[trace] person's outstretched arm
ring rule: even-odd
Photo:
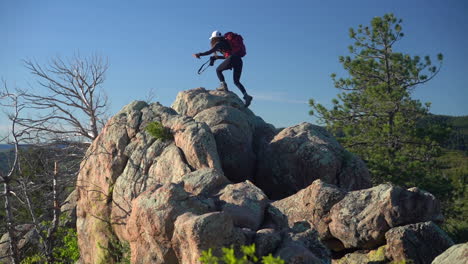
[[[204,52],[193,54],[194,57],[199,58],[202,56],[210,55],[211,54],[219,50],[221,45],[221,42],[218,42],[213,48],[205,52]],[[222,56],[213,56],[217,59],[224,59],[224,57]]]

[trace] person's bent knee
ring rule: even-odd
[[[224,68],[222,64],[220,65],[216,68],[216,72],[221,72],[225,70],[226,70],[225,67]]]

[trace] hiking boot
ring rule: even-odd
[[[247,94],[245,95],[243,96],[245,97],[243,97],[245,101],[245,107],[248,107],[250,104],[253,98],[253,97]]]
[[[227,92],[229,91],[227,87],[227,84],[225,82],[221,82],[219,87],[215,89],[218,91],[222,91]]]

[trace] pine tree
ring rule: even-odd
[[[376,183],[390,181],[400,185],[425,187],[425,183],[435,185],[435,181],[426,179],[434,176],[436,163],[434,158],[440,154],[440,145],[436,139],[445,132],[443,128],[418,126],[418,121],[423,117],[427,116],[430,104],[425,104],[411,98],[411,94],[418,85],[428,82],[438,73],[442,64],[442,54],[437,55],[439,66],[433,66],[429,55],[423,58],[394,51],[395,44],[404,37],[400,20],[392,14],[387,14],[382,17],[373,18],[370,26],[359,25],[357,29],[350,29],[349,34],[354,43],[349,48],[350,56],[340,56],[339,61],[350,76],[346,78],[337,78],[336,74],[331,75],[336,88],[342,90],[337,99],[332,100],[332,108],[328,109],[310,99],[311,112],[335,134],[346,148],[358,154],[366,161]]]

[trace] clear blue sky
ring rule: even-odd
[[[144,99],[152,88],[156,94],[156,100],[167,106],[171,105],[179,91],[200,87],[214,89],[219,84],[213,67],[200,76],[195,72],[204,60],[198,60],[190,56],[196,52],[206,51],[209,47],[209,36],[213,30],[238,32],[243,35],[248,53],[244,60],[244,71],[241,79],[247,90],[254,98],[251,108],[256,114],[278,127],[293,125],[304,121],[314,123],[315,119],[308,115],[309,108],[307,102],[310,97],[327,105],[339,91],[335,89],[329,75],[335,71],[340,76],[345,76],[337,56],[347,55],[347,48],[351,43],[348,34],[349,28],[362,24],[368,24],[372,18],[391,12],[403,20],[403,30],[406,35],[394,50],[416,55],[430,55],[435,59],[438,52],[444,53],[444,65],[438,76],[429,83],[416,89],[413,97],[424,102],[432,102],[431,112],[439,114],[458,115],[468,115],[468,0],[419,0],[311,1],[258,0],[214,1],[209,0],[189,1],[125,1],[110,0],[54,1],[50,0],[38,1],[9,0],[0,2],[0,76],[12,86],[26,87],[30,84],[37,88],[32,78],[22,64],[21,59],[34,59],[42,63],[55,56],[69,57],[78,52],[84,56],[96,53],[108,58],[110,65],[104,87],[111,101],[112,114],[133,100]],[[227,71],[226,76],[230,89],[240,94],[232,82],[231,72]],[[6,123],[2,116],[0,123]]]

